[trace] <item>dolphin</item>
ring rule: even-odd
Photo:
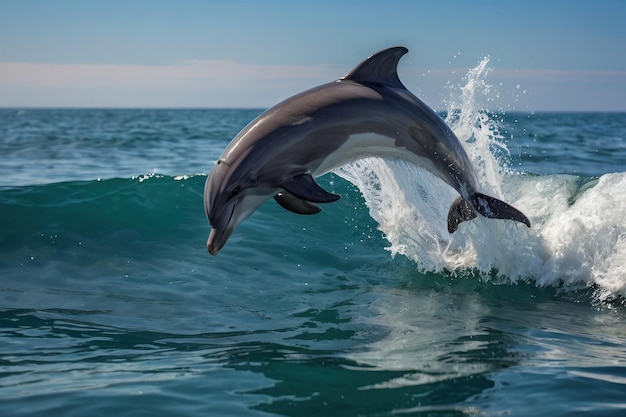
[[[371,156],[400,158],[423,167],[455,189],[460,194],[449,209],[447,221],[448,231],[453,234],[461,222],[473,219],[479,214],[488,218],[514,220],[530,226],[530,222],[524,214],[507,203],[479,192],[477,178],[469,158],[455,134],[433,110],[406,89],[398,77],[397,66],[400,58],[409,51],[403,47],[392,47],[372,55],[340,79],[308,90],[285,100],[267,110],[250,123],[231,141],[213,167],[206,181],[204,193],[205,213],[212,228],[207,243],[208,253],[216,255],[239,224],[248,217],[267,200],[272,197],[285,209],[298,214],[314,214],[322,211],[317,204],[337,201],[341,197],[324,189],[313,179],[349,162]]]

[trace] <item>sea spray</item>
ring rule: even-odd
[[[493,91],[492,86],[486,82],[486,78],[490,72],[488,57],[484,57],[477,66],[469,70],[464,80],[465,84],[451,91],[451,97],[448,103],[445,120],[460,140],[466,144],[465,148],[477,171],[480,184],[485,192],[501,196],[502,173],[507,164],[508,150],[502,136],[499,132],[496,121],[490,117],[487,109],[483,108],[481,99],[488,101]]]
[[[575,285],[581,282],[599,285],[598,297],[605,298],[615,295],[626,295],[626,214],[626,172],[602,175],[598,180],[592,180],[582,185],[570,199],[575,201],[563,210],[549,217],[539,235],[550,249],[550,259],[537,274],[542,283],[551,283],[558,280],[567,285]]]

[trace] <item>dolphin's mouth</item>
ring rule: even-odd
[[[233,204],[232,209],[228,218],[226,222],[217,221],[215,225],[212,225],[212,229],[208,238],[207,243],[207,248],[208,252],[212,255],[216,255],[222,249],[229,237],[232,232],[232,227],[229,227],[234,213],[235,212],[236,204]]]

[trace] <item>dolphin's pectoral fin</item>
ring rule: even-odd
[[[453,233],[457,230],[459,223],[466,221],[471,220],[477,217],[476,211],[472,208],[470,204],[462,197],[458,197],[451,206],[449,210],[447,224],[448,222],[448,229],[449,233]]]
[[[335,194],[330,193],[321,188],[310,174],[302,174],[296,176],[280,185],[286,190],[294,196],[305,201],[317,203],[328,203],[336,201],[341,197]]]
[[[475,193],[472,197],[472,201],[479,213],[483,216],[488,218],[505,219],[512,220],[523,223],[528,227],[532,227],[529,220],[523,213],[512,206],[504,202],[492,197],[479,193]]]
[[[320,207],[314,204],[296,197],[292,194],[287,191],[283,191],[274,196],[274,198],[278,203],[282,207],[287,210],[297,214],[310,215],[318,213],[322,210]]]

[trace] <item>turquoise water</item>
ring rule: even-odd
[[[209,230],[201,202],[206,174],[230,139],[262,110],[144,110],[0,109],[0,414],[8,416],[162,416],[183,415],[301,416],[392,415],[443,416],[620,416],[626,414],[626,114],[519,113],[487,114],[464,102],[447,119],[465,143],[479,171],[483,186],[518,206],[532,219],[533,228],[480,219],[467,223],[451,237],[446,233],[445,214],[455,194],[417,168],[372,158],[321,178],[324,187],[343,196],[316,216],[297,216],[269,201],[239,227],[216,258],[207,254],[205,245]]]

